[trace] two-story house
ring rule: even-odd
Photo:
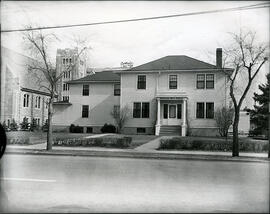
[[[130,69],[125,70],[100,72],[81,79],[69,82],[70,88],[70,107],[56,111],[54,122],[55,125],[60,125],[60,120],[62,127],[72,124],[88,127],[93,127],[96,132],[105,123],[113,123],[113,119],[110,113],[113,108],[122,108],[127,106],[131,111],[130,116],[123,129],[123,133],[130,134],[142,133],[149,134],[176,134],[184,136],[189,135],[218,135],[216,124],[214,117],[214,110],[228,104],[227,80],[225,73],[222,67],[222,50],[218,48],[217,53],[216,66],[187,56],[181,55],[167,56]],[[87,98],[83,94],[86,87],[89,91],[89,95]],[[118,90],[120,96],[115,96],[115,90]],[[85,120],[84,113],[88,115]],[[226,69],[228,72],[232,69]]]

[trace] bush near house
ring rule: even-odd
[[[101,132],[104,133],[116,133],[116,127],[114,125],[105,123],[103,127],[101,128]]]
[[[117,148],[128,148],[130,145],[132,141],[132,138],[130,137],[123,137],[119,138],[113,137],[103,137],[101,138],[86,138],[74,139],[70,139],[56,138],[53,143],[54,146],[77,146],[94,147],[98,147]]]
[[[180,137],[173,137],[175,138],[167,139],[161,139],[160,143],[159,150],[190,150],[211,151],[232,151],[232,140],[228,140],[226,143],[226,140],[221,138],[216,138],[200,139],[196,138]],[[241,139],[240,137],[239,142],[239,147],[240,151],[245,152],[268,152],[268,142],[266,141],[252,141],[245,138]]]
[[[79,125],[75,126],[74,124],[71,124],[69,128],[70,133],[83,133],[83,127],[77,126]]]

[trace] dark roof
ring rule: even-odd
[[[162,58],[137,66],[127,70],[132,71],[138,71],[157,70],[182,70],[203,69],[214,69],[218,68],[216,66],[196,59],[183,55],[173,55],[169,56],[163,57]]]
[[[114,72],[110,70],[111,71],[106,71],[98,72],[94,74],[88,75],[82,78],[75,80],[70,81],[67,83],[71,84],[74,83],[91,82],[112,82],[110,81],[116,82],[120,81],[120,77],[119,74],[112,73]]]

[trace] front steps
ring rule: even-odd
[[[160,131],[159,135],[161,136],[172,135],[177,135],[181,136],[182,129],[180,125],[161,125],[160,127]]]

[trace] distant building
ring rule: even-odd
[[[35,61],[33,59],[18,53],[5,47],[1,47],[1,97],[0,120],[1,123],[5,122],[8,127],[13,120],[13,118],[18,125],[22,122],[25,116],[30,124],[34,119],[38,125],[41,126],[44,124],[47,119],[48,111],[47,104],[46,104],[49,98],[49,95],[45,89],[40,87],[40,83],[47,85],[42,72],[35,73],[28,71],[28,65]]]
[[[64,101],[68,102],[69,100],[69,87],[66,83],[66,82],[84,77],[87,73],[86,60],[82,57],[78,56],[79,52],[77,48],[73,49],[67,49],[59,49],[57,50],[56,61],[56,76],[58,76],[62,74],[62,78],[60,80],[57,85],[57,90],[58,96],[57,101]],[[72,66],[72,70],[68,69]]]

